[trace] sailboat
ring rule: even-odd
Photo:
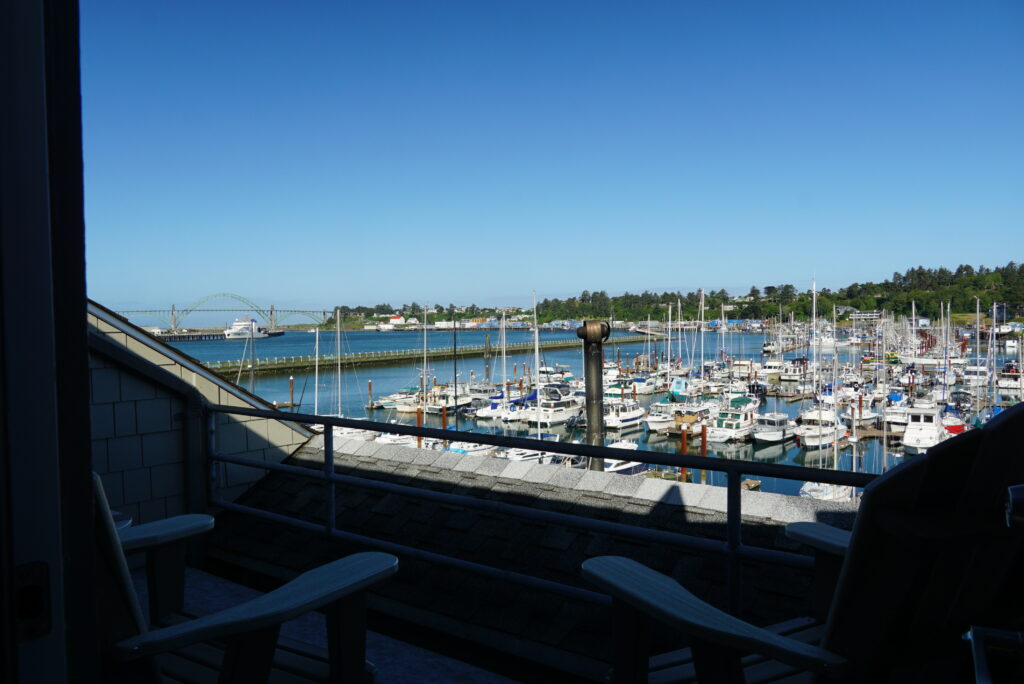
[[[373,441],[379,433],[362,429],[334,426],[331,431],[336,444],[338,439],[357,439],[365,441]],[[337,399],[337,412],[334,417],[344,417],[342,413],[342,388],[340,342],[340,317],[336,316],[336,354],[336,377]],[[314,352],[314,415],[320,415],[319,404],[319,376],[320,336],[318,327],[315,331]]]

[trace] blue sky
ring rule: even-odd
[[[729,289],[784,283],[833,287],[876,279],[916,265],[998,264],[1024,260],[1024,2],[1004,1],[621,2],[534,0],[311,2],[127,2],[84,0],[81,10],[88,276],[90,296],[113,308],[184,305],[213,292],[231,292],[283,308],[383,302],[527,304],[534,288],[541,297],[569,297],[584,289],[609,291]]]

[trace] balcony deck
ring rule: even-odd
[[[378,684],[399,683],[414,681],[429,684],[456,682],[471,684],[513,684],[514,680],[370,630],[367,635],[367,657],[377,668]],[[260,592],[206,572],[192,568],[186,568],[184,613],[195,615],[212,613],[259,596]],[[282,625],[281,636],[319,648],[326,648],[324,617],[318,613],[312,613]],[[131,574],[144,613],[148,612],[146,581],[144,568],[138,568]]]

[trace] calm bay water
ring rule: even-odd
[[[295,399],[302,412],[364,417],[383,422],[394,420],[414,423],[416,417],[384,410],[366,411],[370,382],[374,396],[388,395],[402,388],[419,385],[421,364],[359,369],[342,367],[339,372],[334,364],[325,362],[317,379],[312,373],[294,375]],[[835,453],[830,449],[809,451],[793,445],[757,447],[750,443],[709,448],[708,455],[725,458],[879,473],[903,460],[902,451],[884,450],[879,439],[869,439]],[[423,349],[423,333],[414,331],[377,332],[361,331],[340,333],[321,332],[319,342],[321,355],[333,354],[339,346],[342,353],[390,350]],[[458,347],[483,345],[488,335],[496,356],[488,369],[483,358],[460,359],[457,364],[432,362],[428,370],[428,383],[436,376],[438,383],[449,382],[457,370],[459,381],[482,380],[489,370],[492,381],[501,382],[502,373],[498,331],[460,330],[457,334]],[[757,334],[728,334],[704,333],[704,357],[709,360],[719,357],[722,350],[734,357],[760,359],[764,336]],[[303,331],[255,341],[255,355],[260,358],[313,355],[316,335]],[[175,347],[201,361],[237,360],[248,354],[243,340],[174,343]],[[285,376],[255,376],[251,387],[245,374],[237,382],[268,401],[289,401],[289,378]],[[679,439],[647,433],[641,429],[621,434],[609,431],[608,440],[629,439],[637,442],[642,449],[658,452],[679,452]],[[578,378],[583,376],[582,348],[542,352],[542,365],[566,364]],[[628,364],[638,354],[651,353],[651,344],[607,345],[604,358]],[[700,335],[688,334],[672,343],[672,358],[700,360]],[[459,429],[524,436],[529,432],[459,417]],[[508,354],[506,369],[508,379],[513,382],[523,375],[524,364],[533,367],[533,353]],[[761,482],[763,491],[797,494],[801,483],[770,478]],[[795,417],[805,406],[768,397],[764,411],[781,411]],[[426,342],[430,348],[452,348],[452,331],[429,331]],[[563,441],[583,438],[583,433],[561,426],[544,430],[558,434]],[[512,329],[507,334],[508,343],[533,341],[532,332]],[[541,340],[577,339],[574,331],[542,332]],[[725,485],[724,474],[707,472],[707,483]],[[645,407],[661,399],[664,394],[638,398]],[[425,425],[440,428],[440,418],[425,416]],[[665,355],[665,339],[655,343],[658,353]],[[839,364],[853,360],[853,354],[841,353]],[[787,358],[802,356],[804,352],[789,352]],[[699,447],[690,447],[690,453],[699,453]]]

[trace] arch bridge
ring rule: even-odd
[[[184,322],[192,313],[213,313],[248,314],[265,324],[269,329],[274,330],[286,320],[293,317],[301,317],[319,325],[324,324],[333,313],[333,309],[308,310],[298,309],[278,309],[274,305],[262,306],[243,296],[232,293],[215,293],[203,297],[182,308],[172,303],[169,309],[120,310],[116,312],[134,322],[138,319],[148,319],[158,321],[165,327],[174,332],[184,328]],[[202,308],[204,304],[217,299],[228,299],[240,303],[244,308]]]

